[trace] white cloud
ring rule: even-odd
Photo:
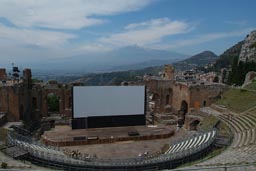
[[[70,34],[52,31],[37,30],[21,29],[16,28],[12,27],[8,27],[1,24],[0,25],[0,44],[8,44],[8,43],[13,46],[13,45],[24,46],[35,46],[39,47],[48,48],[58,47],[63,45],[68,42],[68,40],[75,38],[77,36]]]
[[[95,43],[91,43],[93,44],[86,44],[74,49],[73,51],[77,53],[82,52],[80,53],[84,52],[88,52],[90,53],[93,52],[91,53],[97,52],[95,53],[102,52],[111,51],[112,49],[111,47],[101,44]]]
[[[96,17],[99,16],[105,16],[114,15],[120,13],[138,10],[149,4],[153,0],[87,0],[44,0],[40,1],[36,0],[1,0],[0,5],[0,17],[3,17],[7,19],[15,25],[21,27],[43,27],[57,29],[78,29],[89,26],[94,25],[100,24],[105,21]]]
[[[102,37],[104,38],[99,39],[99,42],[116,47],[128,46],[131,45],[146,46],[157,43],[162,41],[162,39],[168,36],[186,33],[192,30],[193,26],[185,22],[181,21],[172,21],[167,18],[161,18],[157,19],[153,19],[149,21],[138,23],[129,24],[129,25],[125,27],[126,31],[119,33],[113,34],[107,37]]]
[[[155,44],[150,45],[150,48],[157,49],[167,50],[168,49],[176,50],[180,48],[187,47],[193,47],[193,46],[209,42],[232,37],[244,36],[249,33],[251,33],[249,32],[256,29],[254,28],[247,28],[245,29],[236,31],[226,32],[211,33],[198,35],[193,38],[189,39],[177,40],[171,42],[165,43],[167,42]]]
[[[158,19],[154,19],[147,21],[139,23],[133,23],[126,26],[125,29],[140,29],[138,28],[142,29],[146,27],[151,27],[160,26],[169,22],[171,21],[167,18],[160,18]]]
[[[251,30],[255,30],[252,28],[248,28],[238,31],[224,32],[216,33],[212,33],[200,35],[196,37],[191,39],[181,40],[176,41],[174,44],[170,45],[162,45],[162,47],[169,48],[177,48],[181,47],[190,46],[196,45],[208,42],[216,40],[221,39],[232,37],[240,36],[248,34]]]

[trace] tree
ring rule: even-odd
[[[48,111],[51,112],[55,112],[59,111],[59,97],[57,95],[53,94],[49,94],[47,97]]]

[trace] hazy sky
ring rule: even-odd
[[[256,28],[255,12],[256,0],[0,0],[0,63],[8,63],[12,61],[37,61],[54,58],[63,58],[73,56],[79,54],[86,54],[101,51],[108,51],[122,47],[135,45],[148,48],[160,49],[174,51],[186,54],[194,54],[206,50],[211,50],[218,54],[244,38],[250,31]]]

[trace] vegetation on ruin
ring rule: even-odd
[[[55,112],[59,111],[59,97],[57,95],[53,94],[47,96],[48,111],[51,112]]]
[[[204,117],[200,124],[199,125],[199,129],[203,131],[208,131],[212,130],[214,125],[218,122],[218,118],[216,118],[216,117],[212,115],[207,115],[209,116]]]
[[[43,81],[43,80],[36,78],[32,78],[32,83],[42,83]]]
[[[233,84],[238,85],[242,85],[244,82],[246,74],[250,71],[256,71],[256,63],[254,62],[247,62],[245,63],[241,61],[238,64],[238,57],[235,57],[233,61],[232,68],[232,70],[230,74],[229,73],[228,83],[232,85]]]
[[[256,105],[256,92],[249,91],[245,89],[237,89],[234,88],[230,89],[224,93],[222,98],[218,101],[217,102],[218,105],[222,105],[226,107],[232,111],[237,112],[239,113],[251,108]]]

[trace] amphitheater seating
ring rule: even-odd
[[[199,166],[203,166],[227,164],[251,163],[252,163],[256,162],[256,127],[256,109],[253,109],[241,114],[232,115],[232,117],[229,116],[224,114],[220,114],[220,112],[216,112],[216,116],[218,117],[229,126],[234,135],[234,138],[232,143],[230,147],[222,153],[219,155],[211,159],[201,163],[197,165]],[[207,109],[211,111],[211,115],[215,109]]]
[[[215,136],[216,132],[215,130],[207,133],[205,133],[203,134],[192,138],[175,144],[171,146],[170,147],[165,153],[166,154],[174,153],[179,152],[196,147],[197,147],[209,141],[209,139],[210,139]]]
[[[17,140],[16,141],[16,145],[23,148],[24,149],[32,152],[31,150],[32,148],[33,152],[49,153],[54,154],[63,155],[64,157],[64,153],[61,151],[55,150],[48,147],[48,148],[34,144],[32,144],[28,142]]]

